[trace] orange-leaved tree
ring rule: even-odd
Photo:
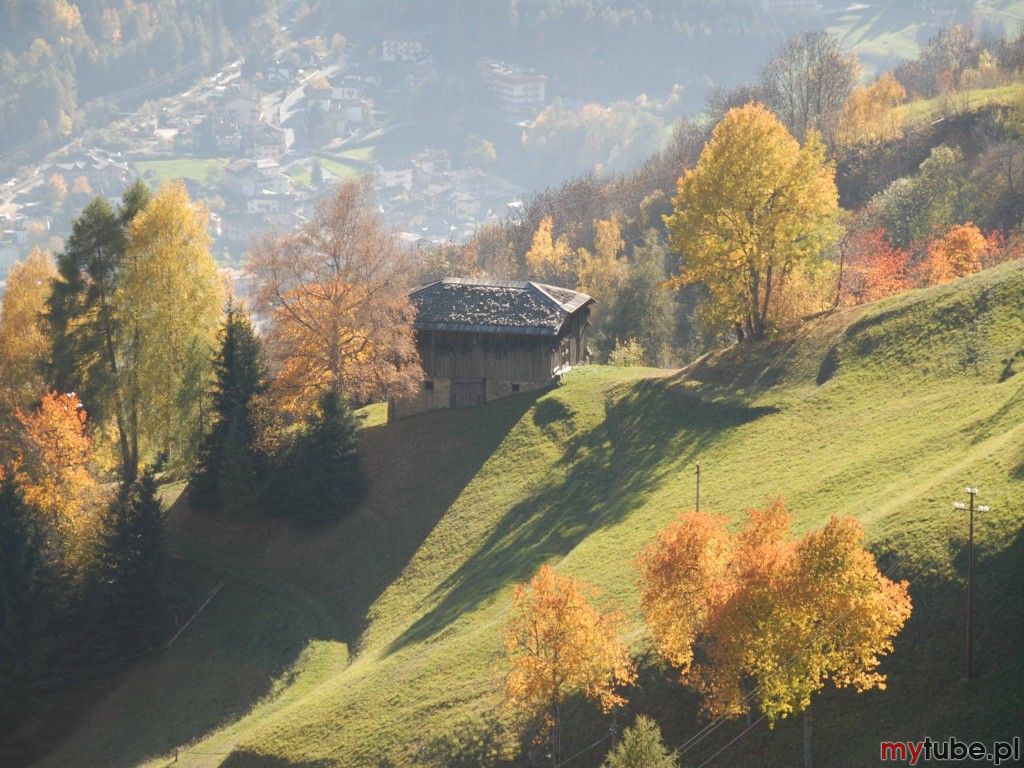
[[[27,413],[17,412],[21,428],[21,457],[18,463],[17,476],[26,501],[46,517],[46,523],[65,549],[71,549],[82,544],[91,531],[93,521],[91,516],[99,488],[89,469],[92,458],[92,442],[86,431],[87,413],[76,395],[51,392],[42,397],[38,408]]]
[[[267,323],[266,336],[275,375],[271,391],[282,408],[301,415],[308,413],[323,394],[332,391],[359,402],[405,396],[415,391],[422,378],[412,323],[415,314],[406,292],[410,274],[409,261],[394,237],[383,229],[370,202],[365,181],[341,183],[333,195],[318,202],[311,220],[293,233],[264,236],[249,254],[248,272],[254,283],[255,307]]]
[[[853,230],[844,240],[842,250],[843,263],[841,272],[840,301],[845,304],[858,304],[874,301],[910,289],[914,283],[910,268],[910,251],[892,245],[887,239],[883,227]]]
[[[505,680],[505,702],[518,714],[542,720],[539,738],[549,739],[552,764],[557,765],[560,759],[560,708],[566,698],[579,693],[595,701],[606,711],[626,702],[617,689],[635,681],[635,670],[628,647],[619,635],[623,619],[616,611],[600,612],[587,599],[597,593],[583,581],[558,574],[548,565],[543,565],[529,583],[517,586],[514,592],[512,611],[505,628],[505,651],[511,668]]]
[[[953,226],[941,237],[929,244],[925,271],[929,283],[934,284],[945,283],[978,271],[982,268],[983,260],[990,249],[991,243],[975,224],[969,222],[965,224]]]
[[[810,765],[810,709],[812,697],[830,681],[837,687],[853,686],[858,691],[885,687],[885,676],[878,671],[880,657],[892,651],[894,638],[909,617],[911,605],[906,582],[894,582],[879,571],[872,554],[863,548],[863,532],[856,520],[833,518],[823,527],[795,539],[791,533],[790,518],[780,498],[760,510],[751,510],[740,532],[723,542],[720,522],[713,537],[706,533],[707,524],[699,517],[686,514],[659,536],[640,558],[642,606],[656,645],[667,660],[683,668],[682,682],[702,693],[702,707],[706,715],[732,717],[758,710],[769,722],[803,712],[805,765]],[[715,561],[703,593],[695,598],[685,590],[670,592],[663,587],[675,577],[682,583],[693,583],[694,556]],[[685,633],[667,632],[676,616],[697,617]],[[688,537],[704,544],[695,548],[674,547],[671,542]],[[718,551],[727,551],[728,563],[720,564]],[[702,650],[699,663],[692,662],[695,647]]]

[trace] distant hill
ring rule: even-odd
[[[828,693],[816,709],[814,746],[820,765],[874,765],[880,740],[951,734],[969,741],[1011,737],[1020,725],[1024,631],[1024,508],[1024,264],[1018,261],[953,283],[820,317],[791,338],[723,350],[682,371],[593,367],[575,370],[560,387],[474,409],[440,412],[383,425],[379,405],[361,434],[372,489],[366,506],[352,518],[315,530],[192,514],[179,498],[170,516],[184,599],[198,607],[221,581],[222,589],[170,649],[140,660],[109,691],[96,693],[66,733],[48,735],[56,748],[37,766],[166,766],[177,746],[179,766],[411,766],[430,744],[495,709],[502,672],[499,639],[511,588],[545,562],[595,583],[633,617],[632,641],[638,652],[649,645],[637,621],[632,558],[660,527],[692,504],[694,462],[703,465],[702,506],[738,518],[744,509],[784,493],[801,529],[821,524],[831,515],[853,515],[864,524],[885,571],[912,581],[913,617],[883,667],[890,676],[889,690],[861,695]],[[950,507],[968,483],[976,484],[992,511],[977,518],[977,655],[980,677],[968,688],[961,682],[966,519]],[[643,692],[633,692],[631,710],[658,717],[671,745],[679,745],[698,731],[693,697],[674,684],[672,672],[645,668]],[[799,728],[785,722],[773,731],[759,725],[709,764],[717,766],[794,765],[799,754]],[[737,721],[686,748],[684,765],[701,765],[746,726]],[[571,716],[569,754],[606,735],[607,723],[580,709]],[[582,754],[576,765],[596,766],[604,753],[602,747]]]

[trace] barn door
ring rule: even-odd
[[[451,393],[451,406],[455,408],[468,407],[485,404],[485,382],[482,380],[472,380],[464,381],[457,380],[452,382]]]

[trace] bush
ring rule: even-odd
[[[616,342],[615,347],[609,356],[608,363],[613,366],[626,367],[641,367],[647,365],[647,355],[645,349],[634,337],[624,342],[620,340]]]

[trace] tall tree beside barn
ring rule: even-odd
[[[313,412],[324,392],[333,391],[356,403],[408,395],[417,390],[422,378],[412,325],[414,312],[406,292],[411,268],[392,234],[384,231],[369,201],[365,181],[352,181],[341,184],[333,195],[318,203],[310,221],[294,233],[264,236],[249,253],[248,272],[254,281],[256,309],[266,321],[266,336],[273,372],[272,395],[281,407],[299,416]]]
[[[758,103],[730,110],[716,127],[695,168],[686,171],[679,181],[672,214],[666,218],[671,244],[682,257],[682,273],[673,281],[680,286],[703,282],[710,294],[711,312],[706,316],[732,325],[741,336],[762,339],[771,326],[771,307],[779,305],[775,293],[785,289],[786,279],[798,265],[821,259],[840,234],[834,168],[827,162],[820,136],[813,130],[802,147],[770,111]]]

